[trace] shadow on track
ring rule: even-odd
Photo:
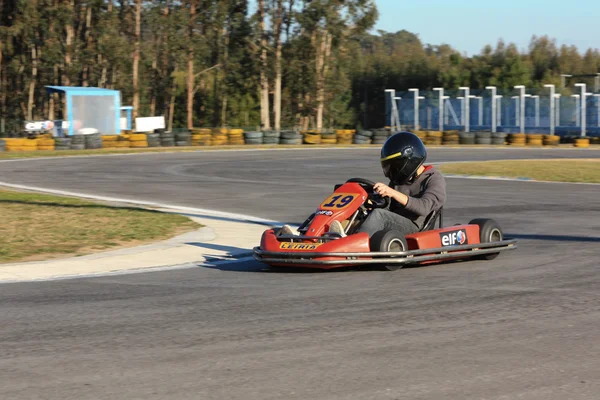
[[[573,236],[561,235],[550,235],[528,234],[510,234],[506,233],[505,236],[517,239],[535,240],[550,241],[576,242],[581,242],[600,243],[600,237]]]

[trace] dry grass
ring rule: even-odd
[[[538,180],[564,182],[595,183],[600,183],[600,159],[556,159],[552,160],[522,160],[500,161],[474,162],[451,164],[444,164],[439,167],[443,173],[452,174],[520,178],[527,178]]]
[[[182,216],[128,207],[115,207],[77,199],[39,194],[23,193],[0,189],[0,263],[43,260],[67,256],[83,255],[105,250],[133,246],[167,238],[186,232],[198,229],[200,225]]]

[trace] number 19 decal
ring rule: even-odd
[[[321,205],[321,209],[342,209],[348,206],[356,197],[356,195],[350,194],[334,194],[326,199]]]

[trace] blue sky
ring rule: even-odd
[[[495,45],[499,38],[515,43],[521,49],[525,51],[533,34],[540,36],[545,35],[556,38],[558,46],[564,44],[577,46],[581,52],[588,48],[600,48],[600,0],[415,0],[375,0],[379,11],[379,18],[375,28],[390,32],[394,32],[404,29],[418,35],[424,43],[436,44],[447,43],[456,49],[469,55],[477,54],[487,44]]]

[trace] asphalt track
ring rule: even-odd
[[[497,218],[507,233],[520,238],[519,249],[492,260],[404,269],[393,273],[363,270],[326,273],[269,272],[257,263],[208,264],[184,270],[0,286],[0,399],[453,399],[598,399],[600,395],[600,279],[597,272],[600,265],[600,186],[449,178],[446,223],[465,222],[475,217]],[[380,178],[376,149],[356,150],[309,150],[171,154],[0,162],[1,181],[234,212],[299,223],[336,184],[356,175],[374,180]],[[431,150],[432,163],[458,160],[569,157],[600,158],[599,151],[547,150]]]

